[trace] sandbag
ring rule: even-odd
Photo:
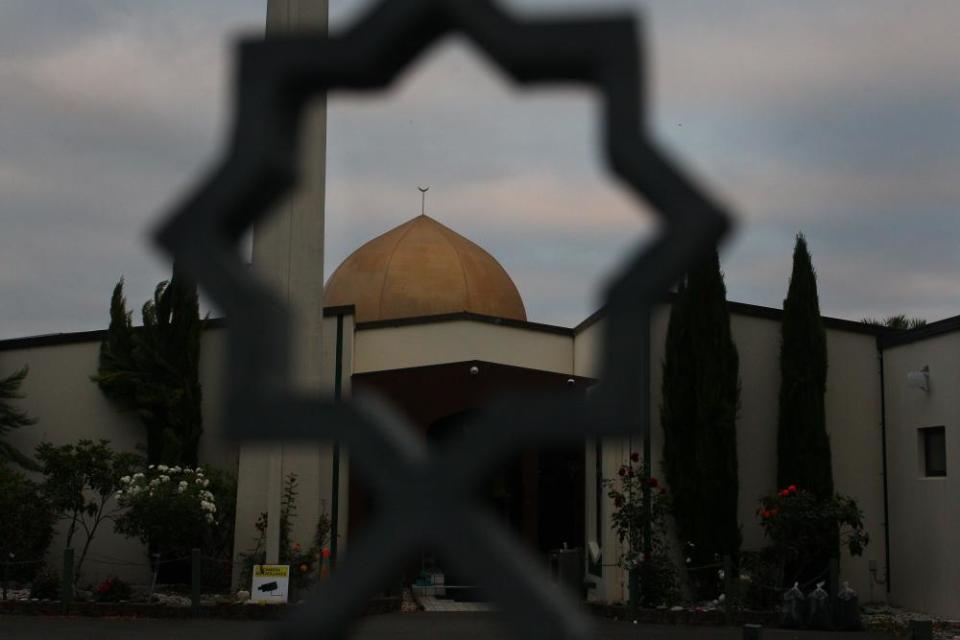
[[[851,589],[848,582],[843,582],[842,587],[839,591],[834,613],[834,621],[837,629],[842,630],[862,630],[863,626],[860,616],[858,597],[855,591]]]
[[[783,595],[781,627],[798,629],[805,627],[805,617],[804,596],[797,583]]]
[[[816,589],[809,594],[807,598],[807,626],[810,629],[823,630],[831,630],[833,627],[833,621],[832,608],[829,595],[823,588],[824,582],[817,583]]]

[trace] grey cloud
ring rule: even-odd
[[[653,125],[664,146],[742,215],[738,234],[722,253],[730,298],[778,306],[786,290],[793,235],[803,229],[811,243],[825,313],[853,318],[903,312],[934,318],[960,313],[957,252],[960,151],[956,61],[960,48],[951,30],[960,16],[960,5],[931,0],[906,4],[885,0],[863,5],[820,0],[801,3],[564,1],[516,0],[505,4],[518,12],[603,7],[643,14],[649,44]],[[110,288],[120,274],[127,276],[130,301],[137,307],[168,270],[143,235],[159,214],[216,156],[228,125],[229,37],[262,31],[265,0],[190,2],[7,0],[0,13],[0,337],[103,327]],[[467,49],[444,45],[402,80],[392,100],[370,108],[354,96],[331,98],[326,270],[360,244],[418,212],[417,184],[432,183],[428,208],[435,217],[489,249],[515,277],[533,320],[573,325],[595,308],[597,288],[628,251],[655,229],[650,215],[604,175],[597,151],[594,102],[576,94],[514,94]],[[345,28],[371,2],[331,0],[333,28]]]

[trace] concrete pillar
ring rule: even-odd
[[[301,130],[300,183],[270,217],[255,226],[253,238],[253,267],[256,273],[275,288],[293,311],[293,325],[290,329],[292,380],[302,392],[316,394],[325,391],[320,382],[324,364],[322,354],[325,167],[326,139],[326,100],[320,96],[304,113]],[[256,533],[253,526],[259,513],[268,512],[267,563],[274,563],[278,560],[280,503],[284,475],[297,472],[300,491],[293,538],[308,548],[324,502],[317,485],[321,470],[321,446],[298,446],[285,455],[282,442],[262,447],[242,446],[240,454],[235,547],[238,553],[247,550]],[[328,0],[267,0],[266,37],[299,30],[327,30]]]

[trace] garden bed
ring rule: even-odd
[[[719,626],[727,624],[726,613],[723,609],[684,608],[678,609],[636,608],[620,603],[586,602],[589,611],[596,615],[614,619],[635,621],[639,623],[704,626]],[[778,612],[740,610],[732,614],[729,625],[758,624],[765,626],[775,626],[780,618]]]
[[[205,617],[229,619],[278,619],[299,608],[300,604],[263,605],[238,603],[202,604],[197,614],[188,606],[175,606],[153,603],[112,603],[78,602],[73,603],[66,608],[58,601],[10,601],[0,601],[0,615],[24,615],[57,616],[68,615],[96,617],[186,618],[191,617]],[[401,600],[399,596],[375,598],[369,601],[362,615],[373,615],[400,611]]]

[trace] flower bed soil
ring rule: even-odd
[[[57,616],[68,615],[98,617],[190,618],[194,616],[229,619],[278,619],[297,609],[298,604],[280,605],[231,604],[202,605],[196,615],[192,608],[143,603],[105,603],[79,602],[73,603],[65,610],[61,603],[56,601],[0,601],[0,615],[22,615]],[[401,603],[400,596],[370,599],[362,615],[372,615],[399,611]]]

